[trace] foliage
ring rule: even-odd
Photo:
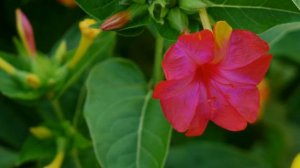
[[[91,0],[76,0],[77,7],[71,8],[61,5],[58,1],[48,0],[41,2],[37,0],[24,0],[20,1],[2,0],[0,4],[0,57],[22,72],[16,79],[0,67],[0,167],[43,167],[52,163],[59,154],[63,154],[61,167],[87,167],[120,168],[128,167],[147,168],[165,167],[169,168],[184,167],[201,167],[205,168],[232,167],[282,168],[289,167],[296,154],[300,152],[300,112],[299,108],[300,92],[300,0],[254,0],[250,1],[238,0]],[[168,47],[183,33],[203,30],[198,13],[200,8],[206,8],[211,23],[222,20],[226,21],[235,29],[246,29],[256,33],[269,44],[273,60],[266,78],[269,84],[269,93],[268,100],[261,109],[258,121],[241,132],[228,132],[210,124],[203,136],[190,138],[174,131],[163,115],[159,102],[151,97],[156,81],[162,80],[161,60]],[[110,31],[100,33],[84,53],[78,64],[72,69],[64,69],[68,62],[72,59],[80,45],[81,33],[77,23],[90,16],[98,22],[88,28],[97,28],[113,15],[123,11],[129,12],[131,18],[123,27]],[[20,6],[31,22],[36,38],[37,56],[33,59],[24,53],[24,44],[16,37],[14,13]],[[42,79],[41,87],[33,88],[25,79],[27,73],[33,73]],[[42,127],[44,131],[48,130],[49,136],[43,136],[45,132],[33,132],[32,128]],[[56,60],[58,55],[62,56],[62,62]]]

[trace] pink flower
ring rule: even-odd
[[[255,34],[244,30],[233,30],[224,20],[216,23],[213,32],[206,30],[191,34],[187,34],[181,35],[176,43],[170,47],[165,56],[162,64],[166,78],[166,80],[157,85],[154,92],[153,97],[159,99],[165,116],[175,129],[180,132],[184,132],[188,136],[194,136],[201,135],[204,131],[209,121],[213,122],[217,125],[231,131],[239,131],[246,128],[247,122],[252,123],[256,120],[259,109],[259,93],[257,87],[258,83],[262,80],[270,64],[272,56],[268,54],[269,48],[268,44],[262,40]]]

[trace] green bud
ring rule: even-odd
[[[151,17],[157,22],[161,24],[164,24],[164,19],[168,12],[168,8],[166,7],[167,3],[167,0],[153,0],[148,9]]]
[[[176,30],[181,32],[185,31],[188,27],[188,18],[186,14],[182,12],[179,8],[173,8],[175,9],[171,9],[168,14],[167,18],[171,27]]]
[[[179,0],[179,7],[185,11],[189,13],[194,13],[199,12],[200,7],[201,8],[205,8],[209,6],[209,2],[208,2],[205,0]]]
[[[132,0],[120,0],[119,3],[121,5],[130,5],[132,2]]]
[[[167,8],[172,8],[176,6],[177,4],[177,0],[166,0],[167,4],[167,6],[166,4]]]

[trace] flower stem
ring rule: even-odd
[[[208,17],[207,12],[205,8],[201,8],[199,11],[200,19],[204,30],[205,29],[212,30],[210,22]]]
[[[156,40],[155,57],[154,63],[153,76],[153,81],[154,85],[158,83],[159,81],[163,79],[162,67],[161,66],[162,61],[163,57],[164,40],[160,35],[158,35],[156,36]]]
[[[64,116],[62,110],[62,109],[58,100],[56,99],[54,100],[52,100],[51,103],[53,107],[55,113],[58,119],[62,121],[63,119],[64,121]]]
[[[79,97],[78,100],[76,109],[73,119],[73,126],[76,130],[77,129],[78,123],[79,123],[82,112],[82,110],[84,102],[87,92],[85,86],[83,86],[80,91]]]

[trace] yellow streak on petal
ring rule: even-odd
[[[219,21],[215,24],[214,29],[214,35],[217,46],[219,48],[225,47],[230,38],[232,32],[232,28],[227,22],[223,21]]]
[[[293,162],[292,163],[291,168],[300,168],[300,152],[295,158]]]
[[[223,21],[218,21],[215,25],[213,30],[216,46],[216,50],[214,60],[211,62],[215,64],[219,62],[223,59],[226,53],[228,43],[232,32],[232,28],[231,27],[227,22]]]

